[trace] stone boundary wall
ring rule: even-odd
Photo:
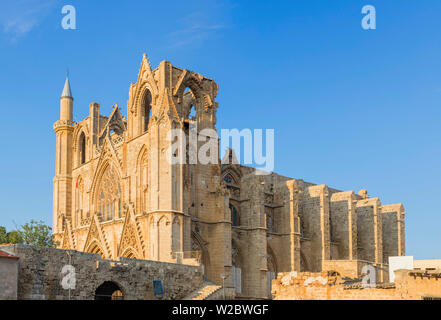
[[[388,264],[378,263],[361,260],[324,260],[322,264],[323,270],[331,271],[335,271],[342,277],[346,277],[355,279],[357,278],[361,278],[363,274],[363,267],[368,266],[372,266],[375,270],[376,281],[383,283],[389,281],[389,268]]]
[[[162,280],[165,293],[164,299],[181,299],[200,287],[203,282],[202,267],[153,261],[122,258],[118,261],[103,260],[100,255],[68,250],[36,247],[25,245],[2,246],[3,250],[13,253],[19,257],[18,286],[18,299],[64,300],[69,298],[69,291],[62,288],[61,281],[67,275],[62,273],[62,268],[69,264],[75,268],[76,280],[76,286],[70,293],[70,300],[93,300],[95,296],[95,290],[106,281],[112,281],[120,287],[126,300],[133,300],[154,299],[153,292],[153,280]]]
[[[330,272],[311,273],[307,272],[297,273],[299,272],[282,273],[278,275],[277,279],[273,280],[272,291],[275,300],[410,300],[433,299],[441,299],[441,270],[431,271],[419,271],[399,270],[395,272],[396,276],[396,283],[389,283],[377,284],[375,288],[363,288],[360,279],[355,279],[343,278],[334,275]]]

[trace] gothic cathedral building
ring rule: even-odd
[[[256,175],[255,169],[235,163],[232,149],[226,156],[231,160],[228,164],[200,164],[191,162],[187,153],[182,163],[170,163],[168,152],[173,142],[169,135],[171,130],[180,129],[187,136],[191,134],[191,124],[196,124],[198,134],[204,129],[216,129],[218,85],[212,80],[194,72],[176,67],[165,60],[154,70],[144,54],[136,83],[130,85],[126,118],[116,104],[108,117],[100,114],[100,104],[94,103],[89,104],[89,116],[77,123],[73,121],[74,98],[67,78],[60,100],[60,119],[53,124],[56,135],[56,174],[54,178],[53,221],[53,234],[60,248],[100,254],[103,258],[116,260],[120,257],[153,260],[172,263],[202,264],[206,280],[224,286],[238,297],[256,299],[270,297],[271,281],[278,272],[331,271],[354,277],[360,277],[364,265],[371,264],[378,272],[380,281],[387,281],[388,256],[404,255],[404,209],[401,204],[382,205],[378,198],[370,198],[365,190],[358,192],[338,190],[275,174]],[[198,141],[196,148],[200,148],[203,142]]]

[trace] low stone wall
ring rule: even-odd
[[[81,299],[88,300],[94,299],[96,289],[106,281],[114,282],[121,290],[125,299],[131,300],[154,299],[153,292],[153,280],[162,280],[165,293],[164,299],[182,299],[203,284],[202,270],[200,266],[193,266],[153,261],[122,258],[118,261],[102,260],[100,255],[86,253],[70,250],[63,250],[51,248],[42,248],[24,245],[3,246],[2,248],[19,256],[18,266],[18,299],[68,299],[77,300]],[[62,282],[67,275],[67,270],[62,274],[62,268],[67,265],[72,265],[75,269],[76,289],[68,290],[63,289]]]
[[[17,290],[18,268],[18,260],[14,257],[9,257],[6,255],[0,255],[0,300],[13,300],[17,299]]]
[[[398,290],[404,299],[410,300],[431,299],[441,300],[441,272],[440,268],[435,270],[401,270],[395,271],[395,282]]]
[[[375,275],[378,282],[389,282],[389,266],[386,264],[382,264],[361,260],[323,260],[322,265],[322,270],[331,270],[339,273],[340,277],[359,278],[364,274],[363,268],[367,266],[372,266],[375,270]]]
[[[425,271],[419,271],[399,270],[394,272],[396,276],[395,283],[389,283],[377,284],[375,288],[364,288],[360,279],[349,279],[340,277],[329,272],[313,273],[305,272],[301,273],[295,272],[285,273],[279,274],[277,279],[273,280],[272,287],[272,293],[275,300],[410,300],[433,299],[441,299],[441,270],[429,272]]]
[[[277,279],[273,280],[273,286],[272,293],[275,300],[388,300],[400,298],[398,297],[394,284],[374,287],[365,289],[361,286],[361,282],[346,282],[339,276],[332,275],[328,272],[312,273],[306,272],[300,273],[293,272],[280,274]]]

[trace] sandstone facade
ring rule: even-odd
[[[171,129],[182,129],[187,137],[190,133],[190,124],[197,124],[198,133],[207,128],[215,129],[218,104],[215,100],[219,87],[213,80],[191,71],[178,68],[163,60],[155,70],[144,55],[136,83],[130,86],[126,118],[116,104],[109,117],[100,115],[100,106],[96,102],[89,105],[89,117],[77,123],[73,121],[73,97],[67,80],[60,102],[60,119],[54,125],[57,140],[56,153],[56,173],[54,181],[53,232],[61,248],[100,254],[107,259],[122,257],[172,262],[201,263],[206,277],[217,284],[235,289],[237,296],[244,298],[266,298],[270,296],[271,282],[279,272],[302,271],[317,272],[336,264],[356,267],[350,271],[358,274],[361,264],[372,264],[380,270],[387,270],[387,256],[404,255],[404,209],[402,204],[383,206],[378,198],[369,198],[366,192],[339,191],[331,188],[273,174],[262,176],[255,175],[254,169],[231,162],[227,164],[171,164],[166,154],[172,142],[167,137]],[[203,142],[198,142],[198,150]]]

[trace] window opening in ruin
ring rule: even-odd
[[[232,226],[238,226],[239,224],[239,219],[237,210],[234,206],[230,204],[229,206],[231,213],[231,218]]]
[[[148,91],[145,93],[142,107],[143,125],[143,132],[145,132],[148,130],[148,126],[151,115],[151,111],[152,96],[150,92],[151,91],[146,90]]]

